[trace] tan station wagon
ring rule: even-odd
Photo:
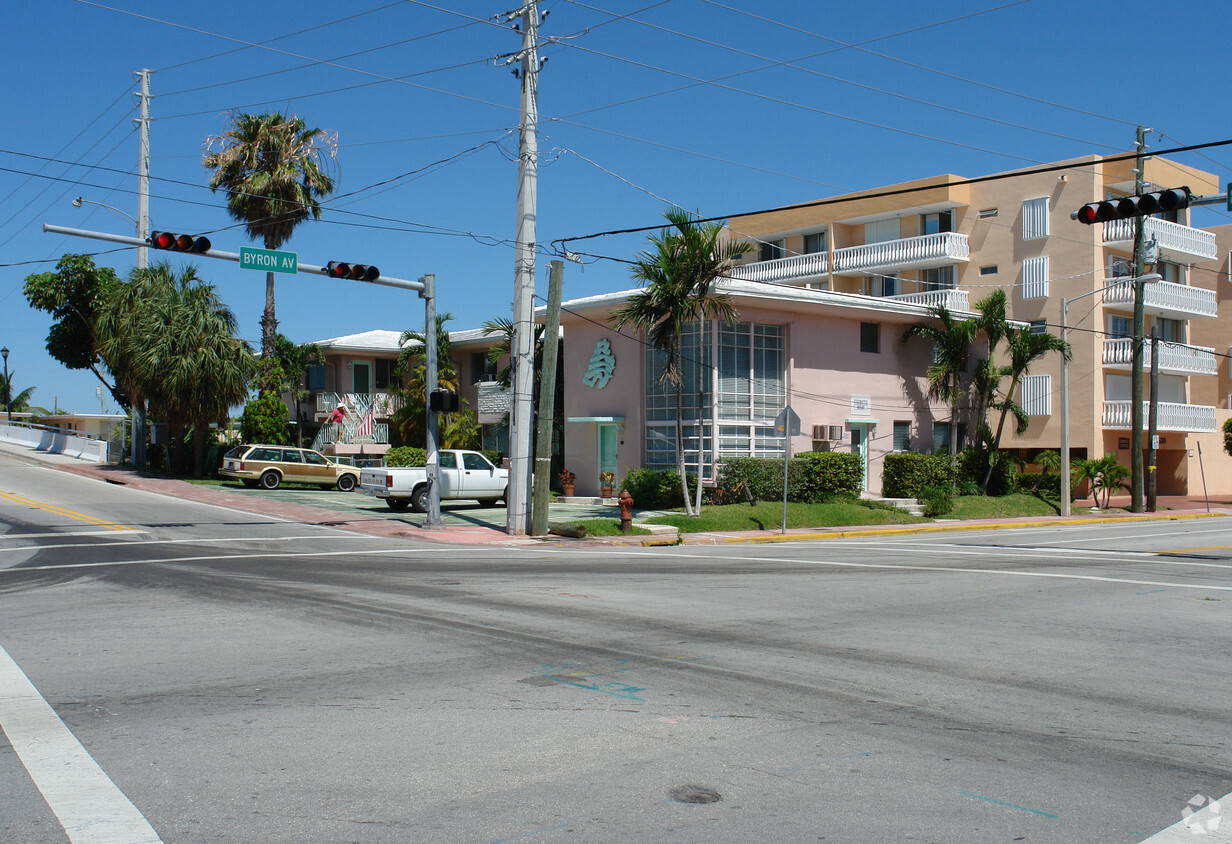
[[[319,485],[324,488],[336,487],[344,492],[356,488],[360,471],[355,467],[333,462],[315,450],[273,445],[254,444],[235,447],[226,454],[219,472],[224,477],[240,480],[245,486],[254,487],[259,483],[264,489],[277,489],[283,482]]]

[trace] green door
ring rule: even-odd
[[[868,490],[868,440],[867,435],[868,429],[865,424],[857,423],[851,423],[851,452],[859,455],[862,469],[862,490]]]
[[[615,477],[617,472],[618,426],[614,423],[598,423],[598,473],[612,472]]]
[[[371,393],[371,370],[369,362],[362,362],[356,361],[352,363],[353,385],[353,392],[362,395]]]

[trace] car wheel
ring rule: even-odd
[[[356,480],[354,475],[348,474],[342,474],[337,480],[337,488],[341,491],[348,492],[354,489],[356,485]]]
[[[281,485],[281,476],[275,471],[270,470],[262,474],[260,478],[260,483],[262,487],[268,490],[275,490]]]
[[[250,479],[243,479],[242,482],[243,486],[249,488],[253,488],[257,487],[258,483],[256,480]]]
[[[402,498],[395,499],[391,498],[385,500],[388,508],[396,512],[403,512],[407,510],[411,503],[408,499]]]
[[[427,485],[422,485],[414,490],[411,499],[412,506],[416,512],[425,513],[428,511],[428,489]]]

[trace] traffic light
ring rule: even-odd
[[[1167,212],[1188,207],[1191,200],[1191,191],[1187,186],[1143,194],[1109,199],[1102,202],[1090,203],[1083,206],[1070,216],[1084,224],[1090,224],[1150,215],[1160,212]]]
[[[376,266],[333,261],[329,261],[326,268],[328,276],[332,278],[346,278],[365,281],[373,281],[380,277],[380,271]]]
[[[429,396],[429,409],[434,412],[445,413],[451,413],[456,412],[459,408],[459,398],[457,394],[447,390],[433,390]]]
[[[149,235],[148,242],[153,248],[188,253],[204,253],[209,251],[211,247],[210,241],[207,237],[156,231]]]

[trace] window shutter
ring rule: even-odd
[[[1023,260],[1023,290],[1022,294],[1024,299],[1046,298],[1048,294],[1048,256],[1029,258]]]
[[[1047,196],[1023,200],[1023,239],[1027,240],[1048,237],[1049,233],[1048,200],[1050,199]]]
[[[1047,374],[1039,375],[1024,375],[1020,383],[1020,403],[1028,416],[1051,416],[1051,375]]]

